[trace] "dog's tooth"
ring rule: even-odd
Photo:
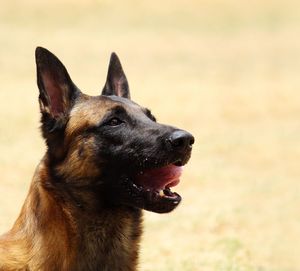
[[[159,189],[159,194],[160,196],[164,196],[164,193],[162,189],[160,191]]]

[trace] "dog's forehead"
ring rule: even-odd
[[[104,95],[100,95],[102,96],[98,96],[102,99],[109,100],[113,102],[118,102],[126,104],[130,103],[134,103],[132,101],[126,98],[120,97],[121,96],[111,95],[110,96]]]
[[[113,95],[108,96],[102,95],[98,96],[90,96],[87,102],[94,105],[99,108],[101,107],[104,113],[113,108],[116,106],[122,106],[126,111],[131,112],[129,111],[143,110],[143,107],[142,107],[136,103],[129,99]]]
[[[127,112],[131,112],[143,110],[143,108],[134,102],[126,98],[115,96],[106,96],[102,95],[98,96],[89,96],[83,94],[77,100],[75,104],[70,113],[70,118],[67,127],[67,132],[71,133],[80,128],[90,126],[97,125],[108,111],[116,106],[122,106]]]
[[[113,102],[111,103],[116,104],[122,105],[126,108],[130,110],[131,109],[140,109],[141,107],[141,106],[129,99],[113,95],[109,96],[105,96],[101,95],[103,96],[98,96],[107,101]]]

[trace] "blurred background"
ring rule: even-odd
[[[38,90],[36,86],[34,52],[36,46],[44,46],[57,55],[67,67],[75,83],[85,92],[92,95],[99,94],[105,80],[110,53],[114,51],[118,53],[128,78],[133,100],[150,108],[160,122],[172,124],[192,132],[197,138],[190,163],[186,166],[182,180],[176,189],[184,198],[180,207],[171,214],[163,215],[145,213],[145,232],[141,246],[140,270],[239,271],[295,271],[300,269],[300,89],[300,2],[291,0],[277,1],[214,0],[118,1],[3,1],[0,10],[0,157],[0,232],[8,230],[16,218],[27,193],[34,170],[45,150],[39,130]]]

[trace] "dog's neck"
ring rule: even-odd
[[[93,195],[91,191],[82,192],[73,191],[72,187],[65,191],[61,189],[56,191],[55,180],[49,179],[49,169],[44,158],[37,169],[30,190],[19,217],[10,233],[17,232],[22,237],[21,232],[26,232],[24,238],[30,236],[30,238],[25,240],[26,248],[32,250],[28,255],[32,255],[32,262],[39,262],[37,259],[46,259],[47,262],[40,263],[41,269],[49,270],[44,266],[53,266],[53,270],[126,270],[131,271],[136,269],[138,253],[138,249],[141,232],[141,210],[123,206],[101,206],[101,208],[90,208],[91,203],[99,201]],[[32,267],[29,265],[29,270],[37,270]],[[89,205],[85,204],[89,201]]]

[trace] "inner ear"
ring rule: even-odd
[[[102,95],[114,95],[130,99],[130,94],[128,82],[120,61],[118,57],[115,53],[112,53],[111,55],[106,82],[104,87],[102,91]]]
[[[41,112],[50,114],[51,117],[56,118],[61,118],[67,115],[71,109],[74,103],[75,98],[78,96],[79,91],[74,84],[71,79],[65,67],[57,57],[47,50],[43,48],[39,47],[36,50],[37,81],[40,93],[39,97],[41,109]]]
[[[64,104],[64,94],[66,90],[63,90],[63,88],[67,88],[68,87],[61,84],[60,84],[58,80],[55,80],[53,74],[47,73],[43,73],[45,74],[41,74],[41,80],[44,87],[42,88],[46,90],[44,94],[48,96],[47,99],[47,103],[50,107],[49,112],[53,117],[57,117],[61,114],[65,114],[66,107],[69,107]]]

